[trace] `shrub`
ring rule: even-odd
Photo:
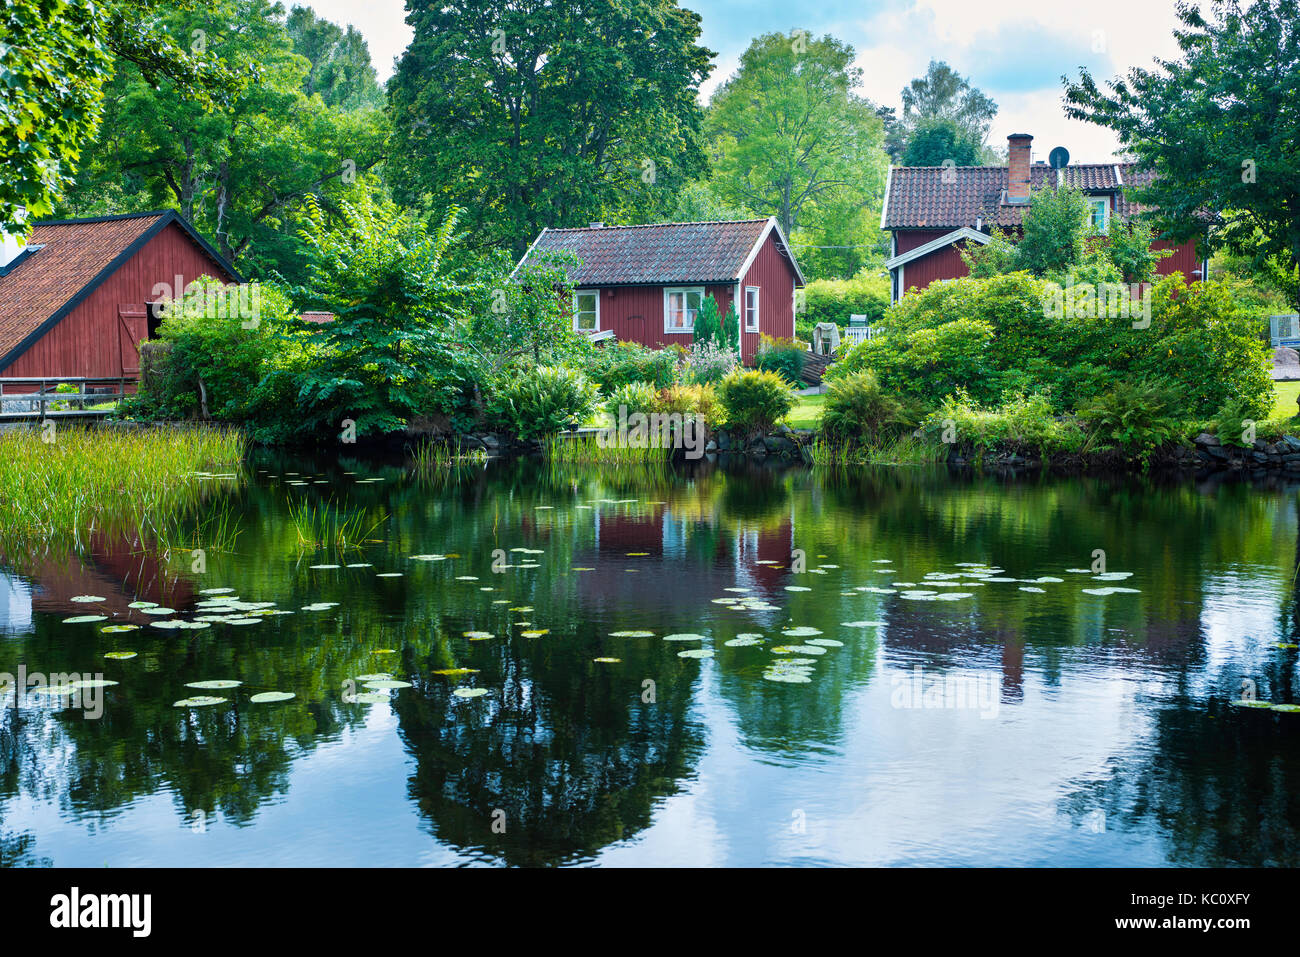
[[[677,365],[681,352],[675,346],[656,350],[631,342],[620,342],[595,349],[586,370],[604,394],[608,394],[618,387],[636,382],[650,383],[657,388],[665,388],[677,382]]]
[[[768,430],[788,414],[794,404],[794,394],[783,377],[773,372],[758,370],[737,370],[725,377],[717,387],[717,396],[721,409],[723,422],[728,426],[754,433]]]
[[[1240,447],[1250,447],[1253,443],[1247,440],[1252,433],[1258,438],[1263,439],[1270,438],[1272,433],[1279,430],[1265,421],[1261,421],[1257,406],[1251,401],[1235,398],[1229,400],[1207,424],[1207,429],[1217,436],[1222,444]],[[1253,430],[1248,427],[1254,425]]]
[[[755,365],[758,369],[779,374],[792,386],[797,386],[800,381],[807,353],[805,348],[798,340],[785,338],[774,338],[763,334],[755,358]]]
[[[656,410],[659,394],[659,390],[649,383],[635,382],[617,388],[611,392],[605,404],[605,411],[616,421],[620,418],[620,411],[623,410],[623,414],[630,416],[636,413],[649,413]]]
[[[718,305],[713,296],[707,294],[701,302],[694,321],[693,330],[693,344],[700,344],[709,343],[714,344],[722,344],[724,335]]]
[[[960,447],[981,452],[994,450],[1006,452],[1051,454],[1077,452],[1082,448],[1085,437],[1078,423],[1073,418],[1058,418],[1047,398],[1041,395],[1016,395],[997,409],[986,409],[971,401],[965,393],[959,392],[947,398],[939,408],[927,417],[924,427],[926,432]]]
[[[1183,405],[1183,398],[1179,391],[1167,383],[1140,380],[1119,382],[1109,391],[1097,397],[1079,411],[1079,416],[1087,428],[1088,436],[1083,451],[1104,451],[1117,448],[1130,453],[1146,461],[1155,450],[1181,439],[1184,428],[1174,412]]]
[[[986,322],[964,318],[932,328],[920,328],[909,331],[897,330],[860,342],[841,359],[828,368],[825,378],[828,384],[858,372],[870,370],[876,374],[882,387],[891,394],[910,397],[932,408],[959,388],[967,388],[981,400],[992,401],[1000,391],[989,355],[994,331]]]
[[[827,392],[822,415],[822,431],[827,438],[837,441],[855,443],[863,439],[874,444],[889,435],[916,424],[913,409],[882,388],[876,374],[867,370],[838,378],[831,383]]]
[[[490,401],[491,416],[496,425],[523,439],[532,439],[558,432],[587,420],[596,409],[599,395],[596,385],[581,372],[563,367],[538,366],[504,375]]]
[[[739,354],[731,347],[720,347],[712,343],[693,343],[683,360],[685,377],[697,384],[710,384],[718,382],[727,374],[740,365]]]
[[[710,385],[695,384],[673,386],[659,392],[655,404],[655,411],[671,414],[678,413],[685,417],[697,414],[702,415],[706,424],[711,428],[720,425],[725,417],[716,390]]]

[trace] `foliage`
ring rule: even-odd
[[[1184,430],[1177,411],[1185,407],[1179,390],[1166,382],[1141,379],[1124,379],[1115,383],[1112,388],[1079,409],[1078,413],[1089,435],[1082,451],[1104,451],[1119,448],[1147,462],[1153,452],[1180,439]]]
[[[306,253],[297,234],[306,221],[305,208],[310,196],[332,216],[340,202],[358,203],[360,194],[376,188],[368,173],[383,159],[388,129],[379,109],[345,110],[308,93],[315,64],[296,52],[280,6],[264,0],[223,0],[189,9],[166,9],[159,20],[173,36],[197,35],[233,69],[258,78],[224,102],[197,110],[184,85],[166,77],[157,81],[132,63],[121,63],[106,91],[105,119],[99,136],[86,146],[83,167],[62,208],[68,215],[93,215],[172,207],[214,242],[220,252],[250,275],[279,274],[292,283],[304,282]]]
[[[679,384],[660,391],[657,396],[654,411],[669,414],[680,414],[684,417],[692,415],[701,415],[709,427],[716,427],[723,422],[724,414],[715,387],[705,384]]]
[[[657,388],[665,388],[677,382],[679,352],[676,348],[654,349],[632,342],[605,343],[594,349],[584,366],[585,371],[598,385],[603,393],[608,394],[620,386],[638,382],[650,383]]]
[[[507,245],[518,258],[544,226],[633,221],[664,212],[678,187],[702,171],[705,161],[700,142],[699,86],[710,73],[710,51],[698,45],[700,17],[670,0],[629,0],[625,3],[593,5],[572,0],[536,5],[494,0],[471,4],[409,0],[407,18],[415,33],[389,85],[394,187],[404,200],[435,206],[451,200],[466,208],[474,240],[486,247]]]
[[[72,181],[85,143],[99,131],[103,109],[103,88],[113,74],[115,62],[130,61],[152,82],[174,82],[191,101],[188,109],[211,104],[232,93],[244,79],[193,44],[178,43],[161,20],[164,9],[192,10],[211,5],[197,0],[111,0],[89,4],[80,0],[6,0],[0,19],[0,156],[5,156],[5,175],[0,180],[0,230],[20,230],[19,209],[33,220],[48,215]]]
[[[567,272],[577,261],[570,253],[546,253],[529,257],[510,278],[507,261],[499,258],[484,267],[479,282],[490,287],[486,304],[473,310],[465,345],[482,360],[490,373],[522,357],[528,356],[535,362],[560,362],[583,351],[588,338],[573,327],[573,300]]]
[[[915,427],[917,419],[910,405],[884,390],[874,372],[868,370],[843,376],[834,380],[827,390],[822,419],[822,431],[827,438],[841,442],[854,443],[863,441],[875,443],[905,428]]]
[[[729,374],[716,386],[717,396],[724,424],[753,433],[767,431],[793,409],[795,395],[783,377],[773,372],[757,370],[738,370]]]
[[[764,334],[756,351],[754,360],[756,368],[778,373],[790,386],[799,387],[807,353],[805,345],[794,339],[770,337]]]
[[[611,392],[606,400],[604,408],[608,415],[616,421],[622,416],[630,416],[638,413],[647,414],[656,410],[660,390],[647,382],[633,382],[617,387]]]
[[[319,95],[327,106],[352,110],[367,107],[383,107],[384,99],[365,39],[351,23],[345,30],[333,23],[317,16],[310,6],[292,6],[286,20],[286,29],[293,45],[294,52],[307,58],[311,65],[303,83],[303,92],[308,96]]]
[[[953,118],[931,117],[919,121],[909,138],[902,165],[939,167],[950,164],[961,167],[979,165],[981,142],[973,138],[973,134],[960,126]]]
[[[888,277],[874,274],[862,274],[848,280],[822,279],[810,281],[801,293],[802,308],[796,318],[796,336],[806,341],[812,341],[812,329],[820,322],[831,322],[844,329],[853,315],[866,315],[868,325],[874,325],[880,320],[890,303],[890,281]]]
[[[1279,106],[1300,100],[1300,2],[1296,0],[1257,0],[1249,5],[1233,0],[1214,0],[1207,14],[1192,4],[1179,4],[1178,59],[1160,60],[1155,70],[1135,68],[1101,88],[1085,69],[1076,83],[1066,80],[1066,114],[1107,128],[1115,132],[1122,148],[1157,175],[1133,194],[1136,200],[1151,208],[1156,226],[1173,241],[1205,240],[1206,213],[1226,212],[1222,226],[1209,233],[1209,243],[1251,255],[1259,265],[1270,259],[1281,261],[1288,276],[1300,273],[1300,177],[1296,177],[1296,144],[1300,137],[1300,114]],[[1292,288],[1292,303],[1300,307],[1300,285]]]
[[[723,341],[723,329],[721,323],[718,305],[713,295],[706,295],[701,302],[694,321],[693,330],[693,345],[708,344],[721,345]]]
[[[902,114],[896,119],[892,108],[881,111],[887,129],[887,148],[895,162],[902,163],[913,135],[929,122],[944,121],[954,123],[961,134],[961,140],[973,144],[985,154],[984,144],[993,118],[998,112],[997,104],[944,62],[931,60],[924,76],[913,79],[901,92]],[[992,158],[982,154],[976,162],[990,162]]]
[[[1259,420],[1264,418],[1257,403],[1238,397],[1231,397],[1206,424],[1208,430],[1218,437],[1222,444],[1243,447],[1250,447],[1254,440],[1248,441],[1248,437],[1253,434],[1258,438],[1264,438],[1259,427],[1265,424]],[[1271,407],[1265,414],[1271,413]]]
[[[976,403],[996,405],[1018,392],[1045,394],[1058,410],[1071,408],[1109,390],[1117,382],[1137,377],[1178,382],[1184,390],[1188,416],[1212,414],[1232,395],[1266,406],[1272,388],[1265,367],[1266,353],[1251,318],[1240,313],[1227,286],[1213,282],[1187,284],[1178,276],[1166,277],[1148,292],[1149,322],[1135,309],[1127,315],[1097,307],[1087,311],[1051,309],[1051,285],[1022,272],[984,278],[971,277],[935,284],[902,300],[887,312],[881,334],[856,346],[827,370],[827,380],[869,368],[876,372],[885,390],[918,398],[932,407],[963,387]]]
[[[492,393],[489,403],[490,418],[495,425],[522,439],[537,439],[584,423],[597,409],[599,390],[593,382],[577,370],[559,366],[527,366],[501,378]]]
[[[1084,442],[1084,433],[1075,419],[1057,417],[1050,401],[1043,395],[1015,394],[997,408],[989,409],[971,401],[965,392],[960,390],[945,399],[941,406],[927,417],[923,427],[928,434],[943,441],[946,434],[953,440],[951,444],[980,453],[994,451],[1048,455],[1079,452]]]
[[[693,343],[683,359],[683,377],[696,384],[710,384],[715,383],[741,364],[737,350],[729,346],[723,348],[712,343]]]
[[[352,421],[357,437],[400,430],[411,416],[433,412],[452,414],[462,411],[478,374],[477,362],[461,344],[469,302],[482,301],[482,289],[451,256],[460,211],[454,208],[435,230],[386,204],[366,200],[342,206],[339,223],[328,222],[322,209],[311,200],[307,204],[308,228],[303,231],[304,244],[311,254],[308,290],[302,294],[308,306],[335,314],[333,321],[312,327],[312,341],[320,357],[298,381],[299,432],[318,436],[343,429]]]
[[[816,40],[801,30],[790,36],[774,33],[757,36],[742,55],[738,70],[714,94],[710,101],[706,127],[715,161],[711,188],[726,203],[765,216],[772,211],[787,238],[800,228],[816,229],[850,218],[846,215],[865,208],[879,209],[888,161],[881,149],[884,128],[871,105],[856,93],[863,71],[854,65],[854,51],[850,46],[828,36]]]

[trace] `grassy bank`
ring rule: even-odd
[[[16,430],[0,434],[0,552],[10,559],[50,547],[83,548],[94,535],[132,536],[135,540],[165,546],[176,539],[178,524],[209,491],[234,478],[244,455],[245,441],[239,432],[229,429],[133,429],[64,427],[49,436],[38,430]]]

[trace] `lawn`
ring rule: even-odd
[[[786,421],[791,428],[802,429],[809,429],[816,428],[820,422],[826,394],[800,395],[796,404],[787,417]]]
[[[1274,383],[1275,399],[1273,417],[1287,419],[1297,414],[1297,398],[1300,394],[1300,381],[1280,381]]]

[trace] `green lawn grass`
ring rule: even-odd
[[[1291,381],[1287,382],[1274,382],[1275,399],[1273,417],[1278,418],[1289,419],[1297,414],[1297,398],[1300,394],[1300,381]]]
[[[802,429],[810,429],[818,427],[822,414],[826,394],[815,394],[799,396],[796,404],[787,417],[786,422],[791,428]]]

